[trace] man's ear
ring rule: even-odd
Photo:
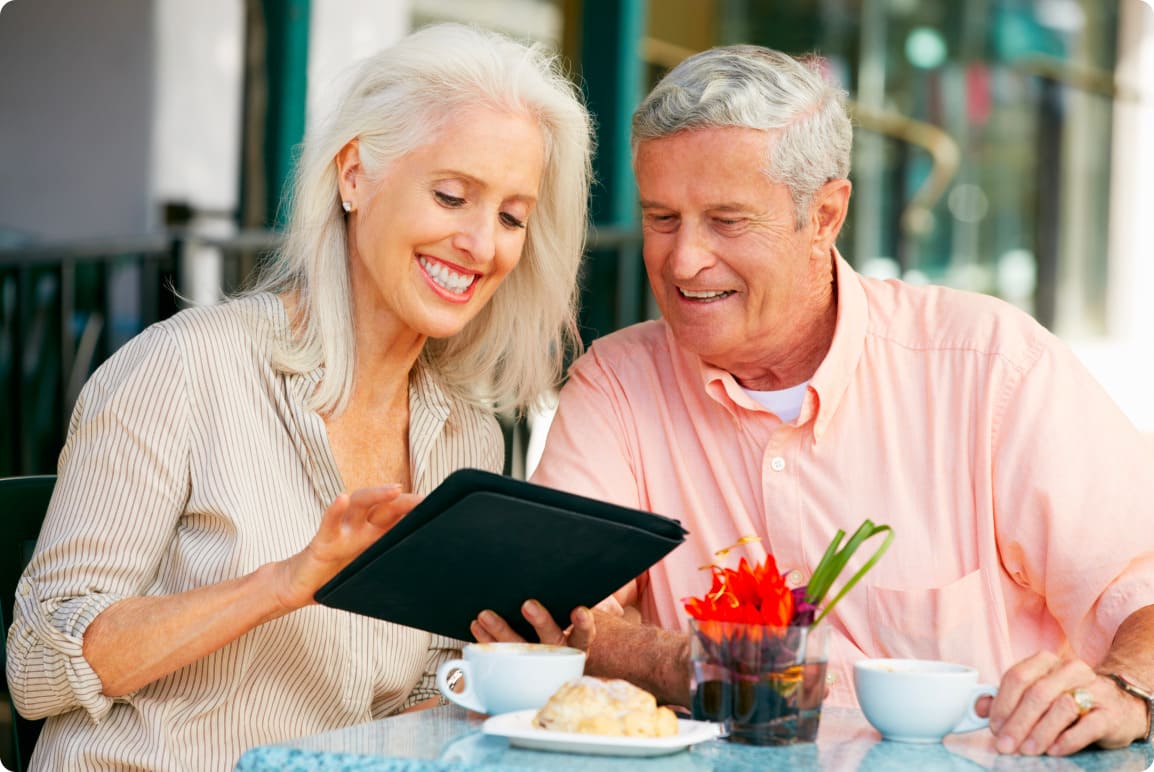
[[[816,193],[810,210],[812,221],[815,227],[814,236],[814,247],[816,252],[827,254],[833,247],[847,215],[852,185],[848,179],[837,179],[825,183]]]
[[[355,210],[359,207],[359,197],[364,195],[364,183],[363,172],[359,156],[359,141],[355,138],[344,145],[335,157],[338,174],[338,188],[342,202],[349,202]]]

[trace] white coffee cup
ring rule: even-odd
[[[979,683],[977,670],[969,666],[933,660],[903,659],[865,659],[854,664],[854,683],[859,704],[867,720],[888,740],[915,743],[938,743],[948,734],[974,731],[988,726],[988,719],[976,715],[975,706],[980,697],[997,695],[997,686]]]
[[[442,664],[437,671],[437,687],[447,699],[472,711],[493,715],[543,706],[562,684],[583,674],[586,654],[577,648],[533,643],[473,643],[465,645],[462,659],[453,659]],[[450,688],[448,678],[455,669],[462,671],[464,688],[459,694]]]

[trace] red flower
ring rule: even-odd
[[[765,562],[751,567],[743,557],[736,570],[712,566],[713,581],[710,590],[704,597],[686,599],[684,606],[689,615],[699,621],[737,622],[781,627],[791,624],[795,608],[794,597],[777,568],[774,558],[770,554]]]
[[[889,525],[876,525],[867,518],[844,544],[845,532],[840,529],[818,563],[806,586],[792,589],[787,587],[772,554],[762,563],[751,567],[743,557],[736,571],[714,565],[709,566],[713,579],[711,589],[704,597],[683,599],[684,606],[690,617],[700,622],[730,622],[777,627],[817,625],[880,558],[892,542],[893,532]],[[823,608],[819,609],[831,587],[860,545],[877,534],[884,534],[884,541]],[[717,557],[726,555],[735,547],[761,539],[756,536],[744,536],[734,545],[716,552]]]

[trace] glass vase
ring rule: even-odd
[[[693,718],[721,723],[729,741],[758,745],[779,745],[815,741],[819,725],[822,702],[825,694],[828,640],[827,625],[778,627],[727,622],[691,621],[691,687]]]

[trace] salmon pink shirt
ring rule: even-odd
[[[984,681],[997,683],[1007,667],[1040,650],[1071,651],[1094,664],[1104,656],[1121,621],[1154,600],[1154,451],[1065,346],[1026,314],[988,296],[863,278],[836,255],[838,314],[831,349],[810,381],[797,421],[786,424],[749,397],[731,376],[679,348],[663,321],[644,322],[602,338],[574,365],[533,481],[679,519],[691,533],[686,542],[640,578],[642,617],[671,630],[686,628],[682,598],[705,593],[711,578],[702,566],[772,553],[791,586],[804,584],[838,528],[851,534],[865,518],[892,526],[896,536],[889,551],[826,619],[836,631],[830,646],[831,704],[853,704],[851,662],[866,656],[937,658],[977,666]],[[713,554],[749,534],[762,539],[719,559]],[[846,576],[865,558],[851,560]]]

